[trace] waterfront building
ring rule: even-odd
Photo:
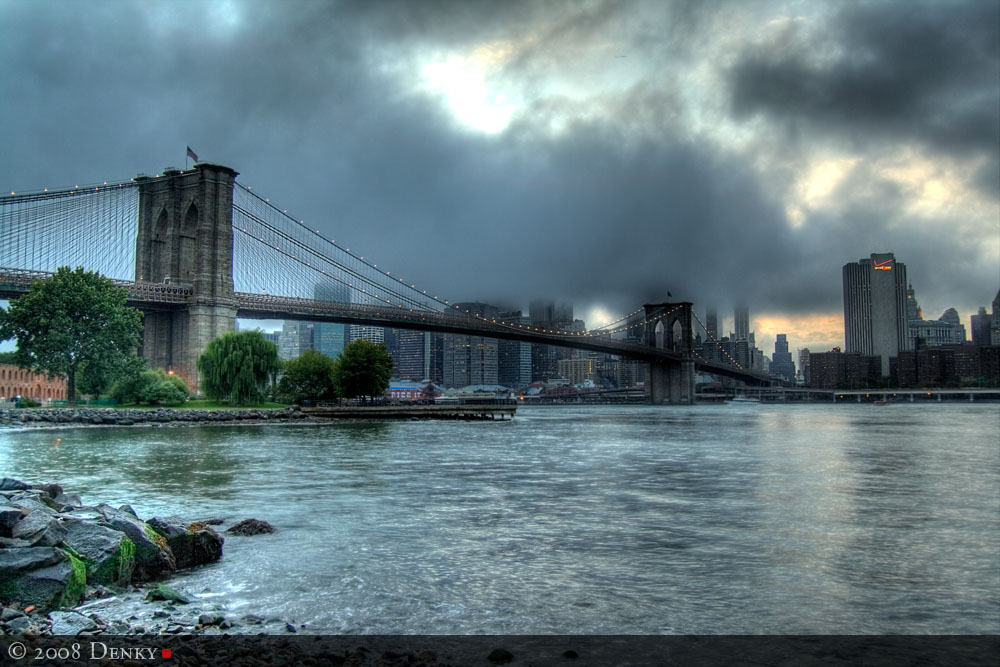
[[[383,327],[383,343],[392,360],[393,365],[392,374],[393,379],[400,377],[397,375],[400,363],[400,358],[399,335],[402,330],[391,327]]]
[[[856,353],[844,353],[844,368],[845,374],[844,381],[848,387],[855,387],[862,388],[877,387],[882,377],[880,357],[872,355],[864,355]]]
[[[0,402],[10,402],[16,397],[28,398],[42,402],[48,402],[54,400],[66,400],[66,379],[61,377],[55,378],[50,378],[44,374],[36,374],[29,370],[22,369],[15,365],[0,364]]]
[[[985,307],[980,307],[977,315],[972,316],[971,326],[972,334],[972,342],[976,345],[1000,345],[1000,290],[997,294],[992,303],[992,309],[991,314],[987,315]]]
[[[531,382],[531,343],[507,340],[498,340],[498,383],[510,388],[520,388],[528,386]],[[530,324],[530,318],[519,311],[506,311],[498,314],[498,319],[505,322],[525,325]]]
[[[406,380],[418,381],[430,379],[431,375],[431,334],[423,332],[407,330],[396,330],[398,362],[394,370],[394,376]]]
[[[477,384],[498,384],[499,358],[499,345],[496,339],[478,336],[447,334],[444,336],[443,353],[443,383],[446,387],[453,388]],[[476,302],[464,302],[455,304],[458,311],[483,318],[494,319],[499,313],[499,309],[486,303]]]
[[[964,343],[966,339],[965,328],[961,323],[958,315],[954,308],[950,308],[937,320],[924,320],[911,283],[906,291],[907,327],[908,345],[907,349],[915,350],[919,339],[924,345],[933,346]]]
[[[939,320],[911,320],[907,322],[908,329],[909,349],[915,349],[919,340],[925,346],[937,346],[964,343],[966,339],[964,326],[959,323],[957,314],[954,309],[949,309]]]
[[[312,325],[313,348],[325,355],[335,359],[342,353],[347,339],[347,333],[345,325],[340,323],[318,322]]]
[[[444,337],[443,385],[447,387],[454,388],[477,384],[498,384],[498,340],[491,338],[449,334]]]
[[[992,313],[990,321],[990,345],[995,346],[1000,346],[1000,289],[998,292],[992,303]]]
[[[281,331],[278,337],[279,358],[285,361],[299,357],[305,351],[312,348],[314,328],[313,323],[285,320]]]
[[[597,359],[591,358],[573,358],[559,360],[558,365],[559,375],[568,379],[570,384],[575,385],[583,385],[588,379],[596,384],[599,379]]]
[[[531,325],[540,329],[555,330],[570,330],[574,327],[573,308],[571,303],[562,302],[558,304],[551,300],[536,299],[529,304],[529,317]],[[545,382],[558,374],[558,362],[562,359],[572,358],[574,354],[571,349],[539,344],[531,344],[531,378],[533,382]],[[580,326],[584,325],[580,320]]]
[[[813,388],[830,389],[849,387],[874,387],[878,385],[882,376],[881,367],[881,358],[876,355],[864,355],[857,353],[845,353],[838,347],[824,353],[809,353],[808,364],[810,381],[808,386]]]
[[[798,378],[799,383],[808,386],[810,382],[810,351],[808,348],[798,349],[798,367],[799,369]]]
[[[443,384],[444,370],[444,334],[434,332],[428,334],[430,341],[430,380],[435,384],[439,385]]]
[[[774,351],[768,371],[772,377],[780,377],[790,381],[795,380],[795,366],[788,345],[787,338],[787,334],[777,334],[774,346]]]
[[[972,343],[977,346],[990,344],[990,315],[988,315],[985,307],[980,306],[976,315],[971,316],[970,330],[971,330]]]
[[[385,344],[385,333],[383,327],[370,326],[366,325],[350,325],[349,330],[350,341],[362,339],[378,344]]]
[[[835,348],[825,353],[809,353],[810,382],[809,386],[814,388],[833,389],[846,383],[846,362],[840,348]]]
[[[900,352],[893,360],[894,379],[899,387],[934,387],[965,384],[970,385],[980,383],[995,384],[1000,378],[1000,346],[950,345],[930,347],[921,345],[918,349]]]
[[[892,253],[873,253],[869,258],[843,265],[843,284],[846,352],[881,357],[882,375],[889,375],[889,358],[897,355],[899,351],[909,349],[907,323],[906,266],[897,261]]]

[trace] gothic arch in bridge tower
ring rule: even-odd
[[[196,242],[199,226],[199,212],[196,202],[192,200],[185,213],[179,236],[177,275],[172,277],[177,281],[188,284],[193,282],[195,261],[197,250]]]
[[[647,345],[667,353],[647,364],[644,384],[647,402],[654,404],[671,403],[693,403],[695,399],[695,373],[692,338],[692,304],[688,302],[647,304],[644,307],[646,324],[644,338]]]

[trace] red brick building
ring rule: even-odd
[[[66,400],[66,381],[62,378],[51,380],[47,376],[35,374],[28,370],[21,369],[13,365],[0,364],[0,401],[11,401],[16,396],[38,400],[43,402],[51,400]]]

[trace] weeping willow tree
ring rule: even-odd
[[[210,342],[196,363],[202,377],[202,386],[207,397],[217,400],[225,400],[238,405],[260,402],[264,397],[264,391],[281,367],[276,344],[266,339],[260,331],[227,332]]]

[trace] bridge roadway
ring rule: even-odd
[[[684,355],[667,350],[654,348],[641,343],[618,340],[605,336],[582,333],[549,333],[524,324],[505,324],[468,314],[405,309],[399,307],[345,303],[281,296],[235,292],[237,317],[253,319],[275,319],[379,326],[463,335],[474,335],[539,344],[548,344],[610,354],[646,362],[680,362]],[[195,296],[190,286],[136,281],[113,280],[116,285],[129,290],[128,303],[141,310],[167,310],[183,307]],[[27,292],[32,282],[53,275],[45,272],[0,268],[0,298],[15,298]],[[702,371],[739,379],[751,384],[771,384],[772,379],[765,374],[750,372],[731,366],[695,359],[695,367]]]

